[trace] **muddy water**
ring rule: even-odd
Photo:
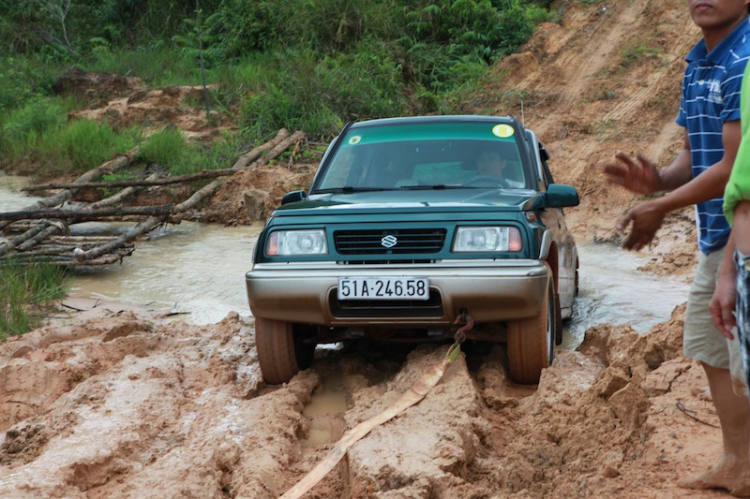
[[[244,288],[244,272],[250,268],[252,250],[261,226],[227,227],[184,222],[178,225],[170,225],[152,232],[148,241],[138,241],[133,256],[124,259],[122,264],[76,271],[72,280],[71,294],[78,297],[111,299],[159,308],[167,308],[177,313],[180,320],[195,324],[208,324],[220,321],[232,310],[243,316],[250,315]],[[579,243],[580,265],[580,290],[574,315],[567,326],[563,348],[574,348],[580,343],[587,328],[600,323],[629,324],[638,332],[645,333],[653,326],[668,319],[676,306],[686,301],[688,285],[683,282],[637,271],[638,267],[648,262],[648,258],[610,246]],[[0,177],[0,211],[9,211],[27,206],[36,200],[16,191],[26,181],[17,177]],[[97,232],[102,230],[103,224],[84,224],[75,231]],[[116,232],[132,225],[107,225],[107,230]]]
[[[669,319],[674,308],[687,301],[689,284],[679,280],[657,276],[637,269],[649,262],[649,258],[641,254],[627,251],[613,245],[587,244],[578,243],[580,267],[579,272],[579,295],[576,299],[573,316],[566,328],[562,348],[574,348],[582,341],[586,329],[596,324],[609,323],[617,325],[628,324],[639,333],[646,333],[654,326]]]
[[[19,190],[30,183],[26,177],[6,176],[0,173],[0,212],[19,210],[34,203],[38,198],[28,196]]]
[[[261,225],[238,227],[225,227],[188,222],[175,225],[167,225],[150,232],[147,240],[137,240],[134,254],[124,259],[122,264],[90,268],[75,269],[72,273],[70,295],[75,297],[108,299],[161,309],[167,309],[174,313],[175,319],[198,325],[217,323],[233,310],[244,316],[250,316],[244,285],[244,274],[250,267],[252,251]],[[18,190],[29,182],[22,177],[0,176],[0,211],[18,210],[33,204],[38,198],[27,196]],[[86,223],[71,227],[71,234],[117,234],[132,227],[131,223]]]
[[[97,297],[167,309],[178,315],[179,319],[194,324],[209,324],[218,322],[233,310],[244,316],[250,315],[245,292],[244,273],[250,267],[252,251],[261,225],[241,227],[226,227],[186,222],[176,225],[169,225],[151,232],[147,241],[137,241],[133,256],[123,259],[123,264],[77,271],[72,283],[71,295],[85,297]]]
[[[315,390],[309,402],[303,409],[303,414],[310,422],[308,437],[301,441],[303,447],[316,447],[337,441],[342,437],[347,424],[342,416],[347,412],[348,404],[346,393],[342,383],[341,376],[337,374],[333,374],[323,377],[321,385]]]

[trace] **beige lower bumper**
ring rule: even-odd
[[[320,264],[259,264],[246,274],[246,285],[250,308],[254,316],[288,322],[329,326],[355,326],[374,325],[397,326],[448,326],[464,308],[479,323],[503,321],[531,317],[537,314],[546,295],[550,270],[543,262],[531,260],[497,261],[479,261],[400,266],[388,265],[337,265],[328,263]],[[431,298],[430,302],[378,301],[338,301],[337,296],[338,277],[424,277],[430,280]]]

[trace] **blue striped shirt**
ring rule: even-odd
[[[703,40],[696,44],[686,58],[688,64],[683,77],[682,92],[679,115],[676,120],[677,124],[687,129],[691,151],[693,179],[723,158],[722,129],[724,122],[740,120],[740,96],[742,77],[750,52],[750,21],[746,20],[708,54]],[[720,249],[726,245],[731,230],[722,210],[723,197],[696,204],[696,219],[699,236],[699,249],[706,254]]]

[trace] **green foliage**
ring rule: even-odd
[[[272,83],[262,92],[251,96],[244,104],[241,114],[241,118],[248,136],[256,140],[270,139],[278,129],[284,126],[293,130],[304,130],[315,136],[329,136],[341,128],[342,123],[335,113],[320,100],[309,101],[302,98],[305,94],[305,88],[290,95],[284,88]]]
[[[205,69],[213,67],[225,59],[226,47],[225,40],[218,30],[209,28],[216,25],[218,18],[218,14],[214,14],[203,22],[200,31],[198,30],[197,19],[185,19],[184,24],[186,28],[185,34],[181,34],[175,35],[172,39],[181,49],[184,56],[198,63],[202,57]]]
[[[201,171],[228,168],[236,161],[238,154],[237,138],[227,136],[221,141],[212,145],[197,145],[188,142],[181,131],[175,127],[170,126],[150,136],[147,142],[141,146],[138,156],[139,160],[153,167],[167,171],[172,175],[180,175],[194,173]]]
[[[200,68],[190,53],[162,43],[156,43],[131,50],[104,44],[98,44],[92,52],[87,68],[92,71],[109,72],[130,75],[136,75],[149,85],[154,86],[161,86],[173,84],[196,84],[200,82]]]
[[[125,135],[116,134],[111,127],[91,120],[75,120],[52,137],[48,134],[43,136],[39,148],[44,153],[58,157],[63,166],[74,172],[83,172],[96,167],[111,159],[116,155],[131,148],[134,144],[130,138]]]
[[[186,141],[181,131],[175,127],[169,127],[150,136],[147,143],[142,146],[139,152],[139,158],[148,163],[153,163],[160,166],[167,166],[179,163],[185,154],[187,147]]]
[[[371,43],[352,53],[317,59],[312,51],[292,52],[277,55],[280,71],[266,76],[258,75],[258,80],[250,84],[262,89],[246,100],[241,113],[241,121],[254,138],[270,136],[280,128],[301,129],[314,136],[327,136],[338,131],[342,125],[342,120],[350,120],[376,116],[397,115],[406,111],[400,67],[375,43]]]
[[[218,82],[222,88],[210,92],[210,104],[216,120],[233,119],[252,142],[272,137],[279,128],[302,129],[312,137],[331,137],[347,121],[399,115],[472,111],[478,103],[472,102],[489,65],[518,48],[532,33],[537,23],[553,19],[548,0],[205,0],[184,2],[180,0],[103,0],[99,2],[69,2],[65,0],[0,0],[0,40],[18,62],[0,67],[0,150],[42,165],[53,164],[61,168],[87,169],[112,152],[113,144],[132,143],[132,138],[121,138],[111,130],[88,130],[95,135],[86,141],[76,132],[77,123],[65,128],[55,117],[65,115],[58,109],[45,114],[38,103],[52,96],[53,75],[74,63],[89,71],[112,72],[140,77],[149,86],[202,83],[199,60],[202,55],[208,83]],[[183,147],[182,156],[166,160],[167,168],[190,169],[205,162],[189,147]],[[89,142],[90,155],[78,143]]]
[[[51,96],[55,76],[61,68],[57,65],[50,63],[39,57],[34,56],[30,57],[19,56],[15,57],[4,57],[0,53],[0,121],[5,121],[5,114],[21,107],[31,100]]]
[[[56,130],[62,127],[65,121],[65,117],[60,108],[53,102],[47,101],[39,97],[35,97],[20,108],[8,114],[3,124],[3,133],[4,137],[11,141],[18,142],[26,142],[28,138],[40,135],[49,130]]]
[[[15,161],[21,159],[30,151],[36,148],[41,136],[61,129],[65,122],[65,116],[60,107],[53,101],[45,100],[38,96],[34,96],[23,106],[9,113],[4,117],[0,131],[0,151]]]
[[[5,341],[8,336],[24,334],[35,327],[39,326],[44,315],[43,310],[53,301],[65,296],[65,273],[60,267],[44,264],[38,264],[27,266],[16,265],[12,263],[0,265],[0,340]]]
[[[0,113],[5,113],[19,106],[28,100],[33,95],[30,87],[23,74],[13,67],[13,59],[1,61],[0,59],[0,64],[4,65],[6,69],[0,74]]]

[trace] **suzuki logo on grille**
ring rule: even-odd
[[[392,235],[387,235],[381,239],[381,245],[385,247],[386,248],[390,248],[394,247],[397,243],[398,242],[396,237]]]

